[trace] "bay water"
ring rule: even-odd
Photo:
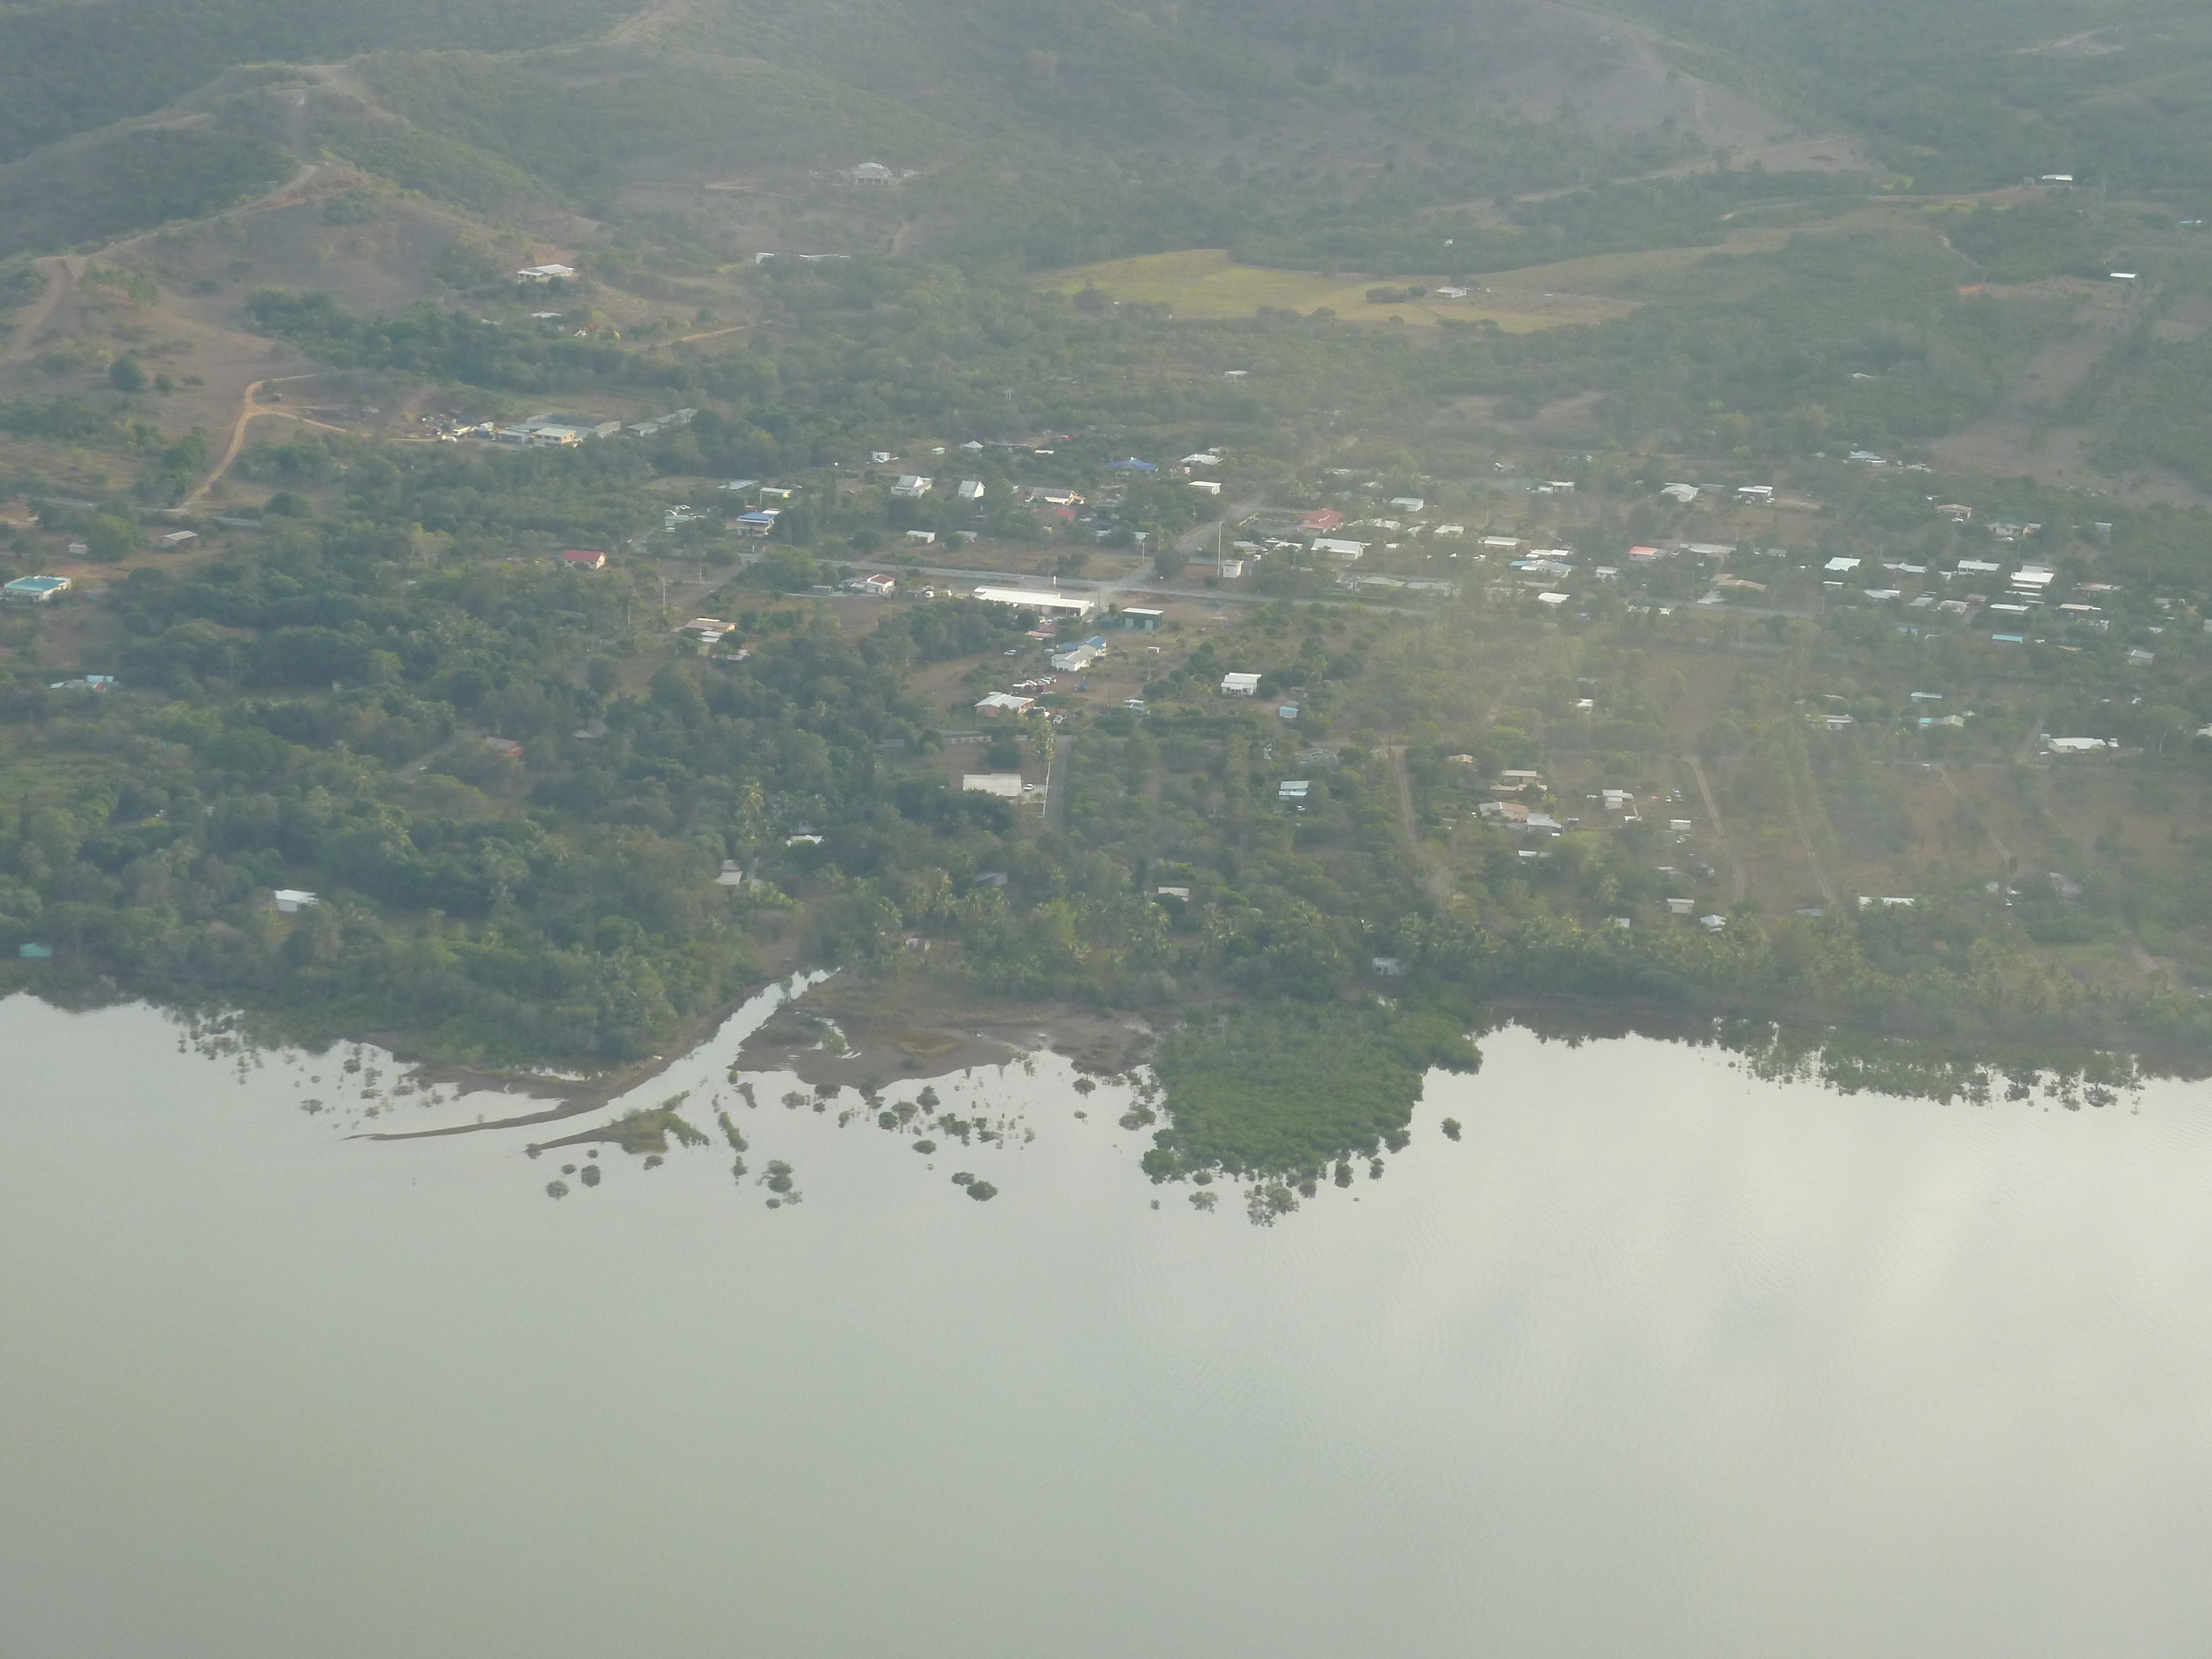
[[[24,996],[0,1003],[0,1644],[6,1659],[676,1659],[738,1654],[878,1659],[1247,1656],[2142,1656],[2203,1653],[2212,1617],[2212,1091],[2158,1082],[2102,1110],[1905,1101],[1756,1079],[1718,1050],[1637,1037],[1565,1045],[1510,1028],[1488,1036],[1479,1075],[1431,1078],[1408,1151],[1262,1227],[1225,1182],[1212,1211],[1142,1178],[1123,1085],[1084,1094],[1055,1054],[935,1080],[941,1099],[1000,1136],[920,1151],[845,1094],[822,1104],[788,1075],[727,1075],[771,994],[623,1106],[670,1097],[714,1140],[652,1167],[615,1151],[525,1155],[525,1146],[596,1121],[381,1143],[354,1137],[511,1114],[520,1097],[414,1089],[375,1051],[227,1053],[144,1006],[70,1014]],[[787,1163],[795,1202],[761,1184],[769,1160]],[[717,1112],[748,1141],[738,1179]],[[999,1188],[981,1203],[951,1178],[964,1171]]]

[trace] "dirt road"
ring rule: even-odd
[[[289,419],[323,429],[343,432],[346,430],[293,411],[257,404],[257,396],[264,386],[316,377],[311,373],[253,381],[245,388],[240,408],[224,452],[204,482],[183,503],[187,507],[199,504],[225,475],[242,449],[248,424],[257,416],[264,416]]]
[[[29,356],[33,345],[63,302],[75,289],[77,270],[67,256],[53,256],[35,260],[34,264],[46,277],[45,289],[15,324],[4,349],[0,349],[0,367],[21,361]]]
[[[1747,894],[1747,879],[1741,862],[1733,852],[1719,809],[1701,765],[1695,756],[1686,755],[1681,757],[1691,771],[1713,827],[1714,833],[1732,867],[1732,891],[1734,902],[1741,902]]]

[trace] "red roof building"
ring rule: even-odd
[[[1308,513],[1299,520],[1299,530],[1309,533],[1326,534],[1340,527],[1345,523],[1344,515],[1336,509],[1324,507]]]
[[[573,567],[593,569],[604,568],[607,562],[607,556],[604,551],[577,550],[567,550],[561,556],[562,562]]]

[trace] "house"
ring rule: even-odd
[[[1388,504],[1391,508],[1411,514],[1421,512],[1425,507],[1425,498],[1407,495],[1391,498]]]
[[[9,601],[41,604],[49,602],[57,595],[69,590],[72,585],[70,578],[49,574],[41,574],[18,579],[6,583],[0,594]]]
[[[1669,483],[1663,485],[1660,493],[1682,505],[1693,504],[1701,492],[1698,486],[1685,483]]]
[[[1021,773],[968,774],[963,775],[961,787],[963,791],[973,791],[1017,801],[1023,798],[1024,786]]]
[[[1859,558],[1838,556],[1826,562],[1822,568],[1828,573],[1840,575],[1856,570],[1863,562]]]
[[[1217,481],[1194,479],[1188,481],[1188,487],[1218,496],[1221,489],[1221,484]]]
[[[1158,632],[1164,618],[1164,611],[1156,609],[1133,607],[1126,607],[1119,613],[1119,627],[1130,631]]]
[[[1454,301],[1462,300],[1468,297],[1469,290],[1464,287],[1452,286],[1443,286],[1433,290],[1434,296],[1440,299]]]
[[[1209,451],[1197,453],[1183,457],[1179,464],[1184,466],[1200,466],[1209,467],[1218,466],[1223,458],[1218,453]]]
[[[896,580],[888,574],[877,573],[865,576],[860,580],[860,590],[863,593],[875,597],[891,597],[896,591]]]
[[[1083,672],[1105,654],[1103,642],[1085,642],[1054,654],[1049,659],[1050,668],[1060,672]]]
[[[993,718],[1006,714],[1021,714],[1034,706],[1035,698],[1000,692],[994,692],[980,700],[975,706],[977,713]]]
[[[893,483],[890,494],[896,499],[919,499],[928,495],[933,487],[933,479],[921,475],[902,475]]]
[[[1544,780],[1540,773],[1534,770],[1516,769],[1501,770],[1499,781],[1492,789],[1500,792],[1519,793],[1533,787],[1540,790],[1544,787]]]
[[[981,585],[973,590],[973,598],[989,603],[997,603],[1038,611],[1047,616],[1087,617],[1097,605],[1095,599],[1056,591],[1026,590]]]
[[[278,889],[272,891],[273,907],[281,914],[295,914],[304,908],[312,907],[319,902],[317,893],[307,890]]]
[[[934,544],[937,538],[936,532],[933,531],[916,529],[910,529],[905,532],[905,539],[909,543],[927,545]]]
[[[960,481],[956,491],[957,498],[963,501],[972,502],[982,500],[987,493],[986,486],[982,481],[972,479]]]
[[[799,487],[762,487],[758,492],[763,500],[789,501],[799,492]]]
[[[173,550],[187,546],[198,540],[198,532],[187,529],[180,529],[163,533],[156,538],[157,544],[161,547]]]
[[[872,466],[888,465],[899,459],[889,452],[871,452],[868,456],[868,464]]]
[[[1771,502],[1775,491],[1773,486],[1753,485],[1737,486],[1735,493],[1739,499],[1749,502],[1764,504]]]
[[[1352,540],[1328,538],[1316,538],[1310,545],[1316,554],[1346,563],[1356,562],[1363,556],[1369,544]]]
[[[687,621],[678,631],[693,635],[708,645],[716,644],[733,629],[732,624],[721,619],[701,616]]]
[[[1289,721],[1296,721],[1299,717],[1301,711],[1301,706],[1295,703],[1288,703],[1278,706],[1277,713],[1279,719]]]
[[[1343,513],[1333,508],[1321,508],[1302,514],[1297,527],[1302,532],[1310,534],[1327,534],[1341,526],[1345,521]]]
[[[1130,457],[1123,459],[1107,464],[1107,470],[1139,472],[1149,474],[1158,471],[1157,465]]]
[[[858,186],[882,186],[896,183],[896,174],[888,167],[876,161],[863,161],[844,171],[842,176],[848,184]]]
[[[1486,550],[1498,550],[1508,551],[1517,550],[1520,544],[1519,538],[1502,536],[1486,536],[1480,538],[1480,545]]]
[[[725,521],[727,527],[736,530],[739,534],[763,539],[773,532],[779,516],[776,509],[756,509],[741,514],[732,520]]]
[[[1255,696],[1262,676],[1255,673],[1231,672],[1223,677],[1219,689],[1221,696]]]
[[[2045,737],[2045,747],[2051,753],[2101,752],[2108,748],[2118,748],[2118,741],[2089,738],[2060,738]]]
[[[760,481],[754,479],[734,479],[717,486],[718,489],[726,492],[744,492],[757,489]]]
[[[523,746],[519,741],[496,736],[487,736],[482,740],[485,748],[512,759],[520,760],[523,755]]]
[[[1676,916],[1687,917],[1694,915],[1695,901],[1690,898],[1670,898],[1664,900],[1670,915]]]
[[[1282,781],[1279,785],[1278,799],[1284,802],[1302,802],[1308,799],[1311,782],[1306,780]]]
[[[564,264],[550,263],[521,269],[514,274],[518,281],[538,283],[548,283],[555,280],[570,277],[575,274],[574,269]]]
[[[605,568],[607,562],[607,555],[603,551],[582,550],[567,550],[561,556],[562,563],[572,568],[598,570]]]

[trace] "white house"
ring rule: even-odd
[[[967,479],[960,482],[957,489],[957,499],[964,501],[976,501],[981,500],[987,493],[986,485],[981,480]]]
[[[929,494],[933,487],[933,478],[919,475],[902,475],[893,483],[890,494],[896,499],[918,499]]]
[[[861,162],[846,170],[843,175],[847,183],[855,185],[881,186],[896,182],[896,174],[887,166],[872,161]]]
[[[575,274],[573,268],[559,264],[546,264],[521,269],[515,273],[517,280],[538,283],[547,283],[556,279],[570,277]]]
[[[1219,688],[1221,696],[1255,696],[1262,676],[1255,673],[1231,672],[1223,677]]]
[[[303,908],[312,907],[319,903],[319,896],[313,891],[279,889],[273,891],[272,896],[275,909],[283,914],[295,914]]]
[[[1316,554],[1344,562],[1356,562],[1363,556],[1369,544],[1340,538],[1316,538],[1311,544],[1312,550]]]
[[[1001,692],[994,692],[980,700],[975,705],[976,712],[988,717],[995,717],[1005,714],[1019,714],[1033,706],[1035,698]]]

